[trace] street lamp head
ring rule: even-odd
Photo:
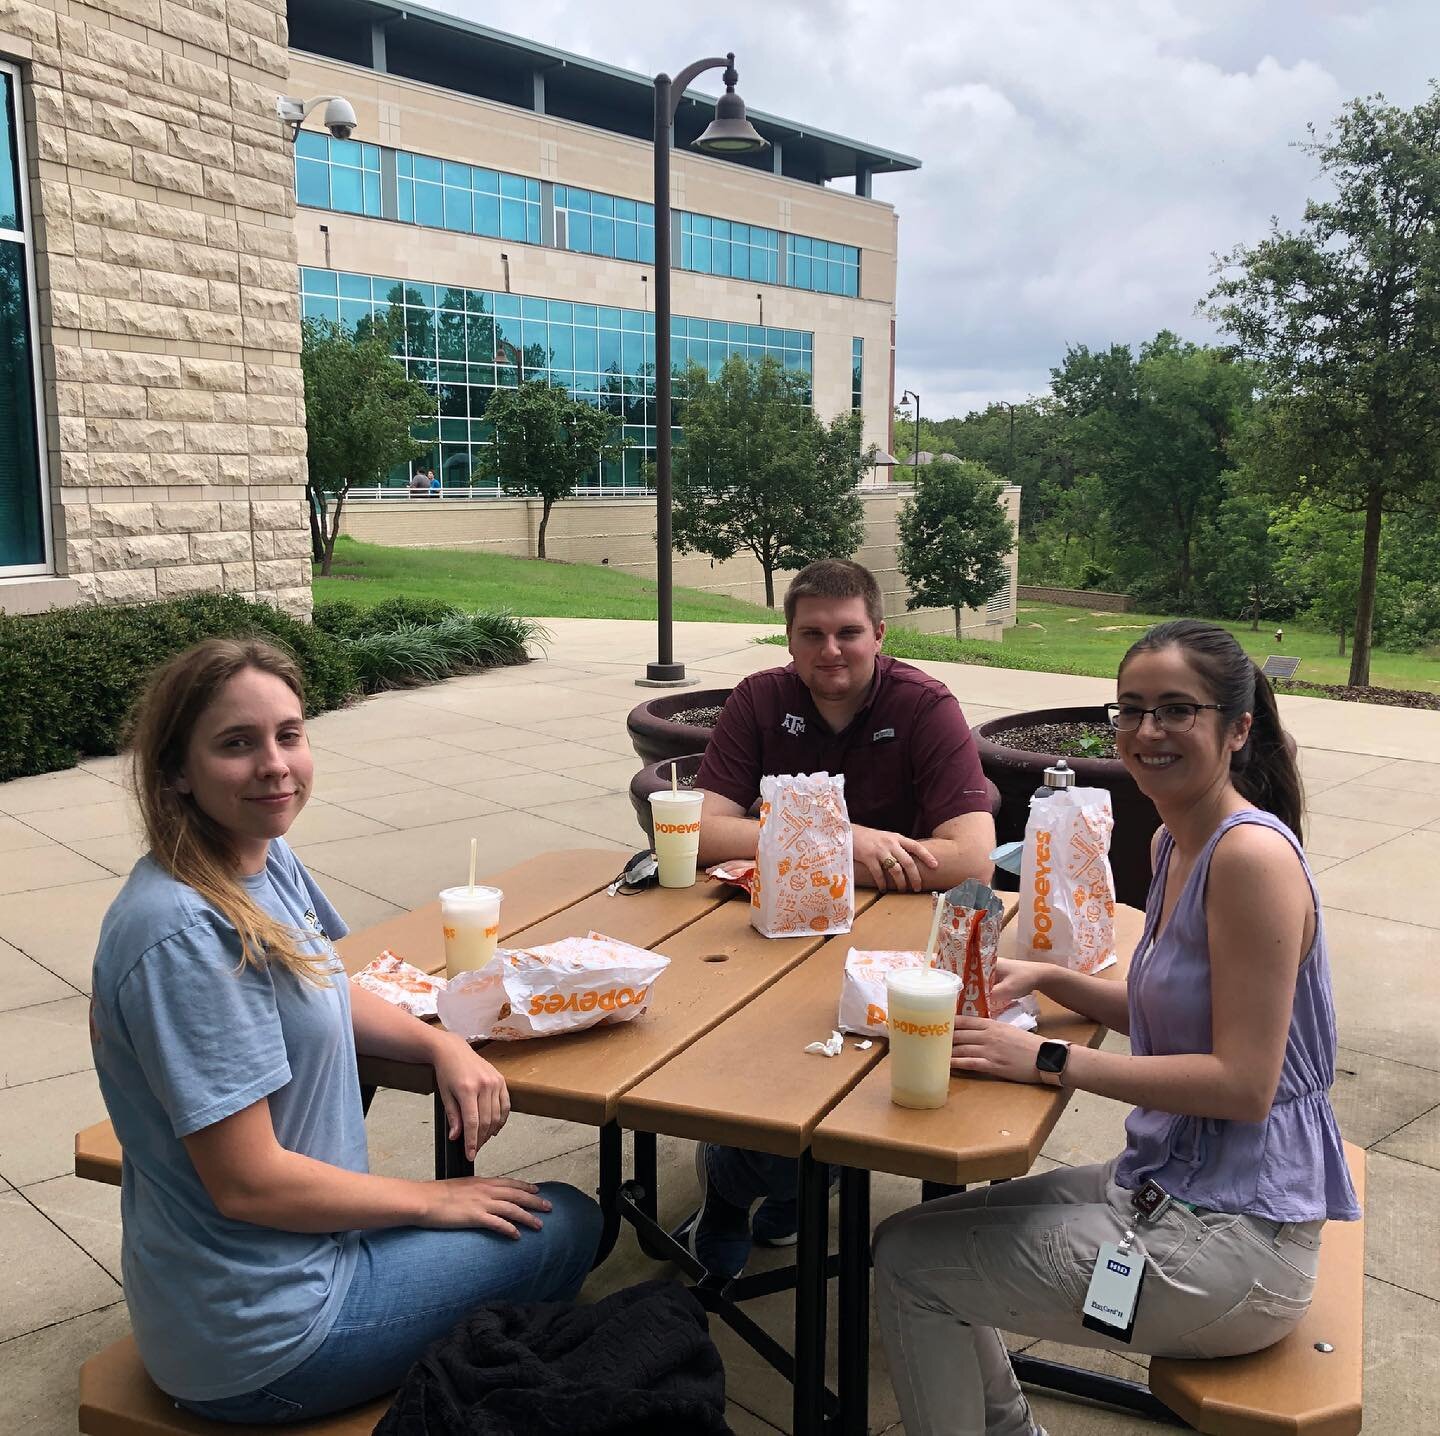
[[[769,144],[747,120],[744,102],[735,91],[738,75],[734,67],[734,53],[727,56],[728,64],[723,77],[727,89],[716,103],[715,119],[694,142],[694,147],[705,153],[728,155],[758,152]]]

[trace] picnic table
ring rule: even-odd
[[[923,948],[931,916],[930,895],[857,892],[854,929],[842,936],[767,939],[750,927],[749,904],[736,889],[703,879],[689,889],[651,889],[626,897],[605,891],[622,863],[615,852],[582,849],[548,853],[483,879],[502,889],[501,942],[526,947],[594,930],[670,958],[645,1015],[634,1021],[546,1039],[485,1045],[484,1054],[506,1078],[514,1111],[591,1124],[599,1129],[598,1197],[606,1219],[599,1260],[613,1247],[623,1220],[631,1222],[646,1253],[671,1259],[696,1280],[701,1300],[793,1383],[795,1436],[811,1436],[839,1418],[848,1430],[864,1431],[868,1304],[868,1172],[889,1170],[947,1184],[1025,1173],[1072,1094],[1067,1090],[955,1077],[944,1109],[912,1112],[889,1103],[886,1043],[847,1040],[839,1056],[826,1059],[803,1051],[835,1026],[844,960],[849,948]],[[795,1157],[799,1165],[799,1231],[794,1266],[728,1282],[714,1280],[657,1224],[657,1136],[685,1137]],[[348,971],[356,972],[386,949],[430,973],[445,967],[437,901],[348,936],[335,944]],[[794,1345],[789,1352],[740,1309],[746,1299],[792,1287],[796,1290]],[[434,1094],[434,1070],[425,1065],[361,1057],[361,1085]],[[842,1351],[840,1399],[824,1386],[827,1278],[838,1271]],[[1104,1030],[1042,1000],[1042,1032],[1096,1045]],[[827,1254],[828,1181],[821,1161],[841,1165],[841,1245],[836,1258]],[[437,1176],[472,1171],[458,1145],[449,1142],[436,1099]],[[1120,907],[1116,942],[1127,952],[1138,936],[1143,915]],[[110,1151],[83,1132],[76,1148],[101,1155],[84,1174],[99,1176]],[[622,1128],[634,1133],[631,1177],[622,1174]],[[1002,954],[1014,947],[1014,925],[1002,937]]]

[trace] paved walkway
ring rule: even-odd
[[[1440,715],[1288,697],[1281,705],[1300,746],[1310,809],[1308,845],[1327,909],[1342,1047],[1334,1100],[1347,1136],[1370,1150],[1367,1274],[1367,1429],[1405,1436],[1440,1430],[1440,1397],[1426,1378],[1440,1367],[1440,1051],[1440,903]],[[648,624],[549,619],[548,657],[528,666],[379,697],[312,722],[318,792],[292,833],[298,850],[355,929],[421,903],[463,876],[471,836],[479,839],[481,868],[498,869],[548,849],[596,844],[627,854],[641,843],[625,790],[636,767],[623,716],[643,695],[632,681],[655,651]],[[116,759],[97,759],[72,772],[0,785],[0,1344],[5,1430],[23,1436],[73,1434],[77,1364],[128,1327],[119,1284],[118,1192],[72,1176],[72,1132],[104,1115],[90,1060],[85,1011],[91,960],[100,918],[139,851]],[[932,663],[974,720],[1024,708],[1106,700],[1114,690],[1102,680]],[[591,1130],[549,1120],[516,1118],[482,1156],[483,1171],[536,1173],[593,1187],[595,1153]],[[677,625],[677,651],[706,686],[723,686],[784,656],[749,640],[763,630],[724,624]],[[384,1173],[425,1176],[431,1159],[428,1102],[389,1092],[378,1099],[369,1124],[373,1164]],[[730,1374],[731,1424],[739,1434],[788,1429],[788,1390],[716,1324]],[[1045,1147],[1045,1163],[1081,1163],[1111,1156],[1121,1144],[1122,1107],[1080,1095]],[[1043,1397],[1036,1403],[1053,1436],[1140,1436],[1158,1427]],[[695,1198],[688,1143],[662,1143],[662,1211],[678,1220]],[[598,1293],[654,1273],[628,1235],[587,1290]],[[896,1413],[877,1353],[871,1429],[895,1429]],[[876,1182],[876,1218],[917,1199],[914,1182]],[[789,1296],[759,1303],[760,1317],[783,1335]],[[1135,1373],[1128,1359],[1100,1356],[1107,1368]]]

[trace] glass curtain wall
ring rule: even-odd
[[[296,198],[303,205],[531,244],[548,243],[542,209],[553,207],[554,246],[572,252],[649,264],[654,262],[654,206],[633,199],[557,184],[547,198],[538,179],[360,142],[302,129],[296,138]],[[852,297],[858,296],[860,251],[855,247],[707,215],[679,212],[680,242],[673,261],[678,269]]]
[[[0,575],[10,577],[49,572],[49,543],[42,477],[35,350],[32,329],[33,300],[28,208],[24,188],[26,172],[19,124],[19,75],[14,67],[0,63],[0,103],[4,112],[0,130]]]
[[[436,414],[415,432],[433,447],[420,466],[433,468],[447,487],[485,487],[478,451],[494,440],[485,414],[495,390],[542,378],[614,417],[632,446],[597,470],[594,481],[602,487],[640,486],[643,467],[655,459],[654,316],[641,311],[550,300],[321,269],[301,268],[302,314],[353,328],[363,319],[398,308],[403,318],[403,354],[410,376],[435,394]],[[727,358],[737,354],[756,363],[767,355],[808,377],[813,373],[813,335],[809,332],[676,316],[672,321],[672,370],[678,377],[693,361],[716,377]],[[408,474],[397,469],[389,482],[404,485]],[[674,417],[681,418],[684,405],[677,399]]]

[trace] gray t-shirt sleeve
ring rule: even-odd
[[[292,1078],[271,975],[241,962],[237,934],[205,915],[195,922],[147,950],[120,982],[117,994],[119,1011],[146,1079],[169,1120],[175,1137],[180,1139],[226,1118],[285,1086]]]

